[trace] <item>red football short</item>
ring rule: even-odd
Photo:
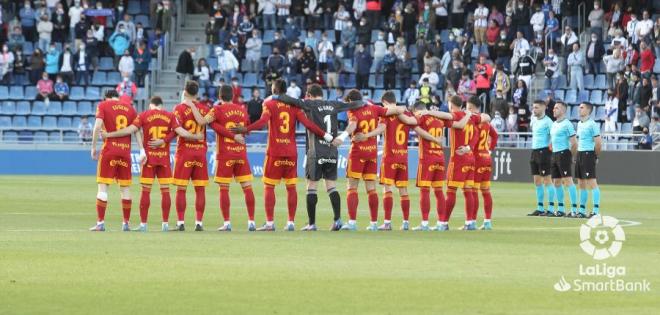
[[[264,163],[264,170],[263,183],[271,185],[276,185],[283,181],[287,185],[295,185],[297,182],[297,159],[294,157],[271,157],[266,155]]]
[[[132,183],[132,174],[131,172],[132,164],[130,155],[122,156],[105,156],[100,154],[97,167],[97,183],[104,184],[111,184],[116,181],[121,186],[130,186]]]
[[[249,163],[247,159],[221,159],[216,162],[215,182],[221,184],[229,184],[233,178],[239,183],[250,181],[253,179]]]
[[[348,178],[368,180],[373,182],[376,178],[378,169],[377,163],[377,159],[369,159],[353,158],[349,157],[347,168],[347,176]]]
[[[150,185],[154,183],[156,177],[157,178],[160,185],[172,184],[172,173],[170,164],[164,165],[151,165],[147,164],[142,167],[140,182],[142,184],[146,184]]]
[[[480,155],[476,157],[475,170],[474,183],[474,187],[477,188],[487,189],[490,188],[490,180],[492,177],[492,161],[489,155],[485,154],[484,156]]]
[[[407,163],[394,162],[390,161],[383,160],[381,165],[380,178],[380,184],[392,186],[393,185],[400,188],[407,187],[408,183],[408,167]]]
[[[432,161],[424,160],[419,160],[418,164],[417,181],[416,183],[417,187],[431,187],[435,188],[444,186],[445,178],[445,169],[444,160],[436,160]]]
[[[185,153],[177,153],[175,156],[175,163],[173,179],[173,183],[178,186],[187,186],[189,181],[192,180],[193,186],[206,186],[208,183],[208,165],[205,152],[197,152],[191,153],[187,152]]]
[[[475,167],[474,158],[471,154],[467,156],[457,156],[451,157],[447,170],[447,186],[455,188],[470,188],[474,187],[474,179]]]

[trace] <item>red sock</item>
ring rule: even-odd
[[[176,196],[175,205],[177,213],[177,220],[180,221],[184,221],[186,208],[186,190],[185,188],[181,189],[177,189]]]
[[[445,206],[446,206],[445,217],[440,220],[443,222],[448,222],[450,218],[454,208],[456,200],[456,188],[450,187],[449,187],[447,191]]]
[[[420,206],[422,218],[422,221],[428,221],[429,214],[430,212],[430,191],[428,187],[424,187],[420,188]]]
[[[408,195],[403,195],[401,196],[400,197],[400,203],[402,211],[403,219],[404,221],[408,221],[409,220],[410,206],[410,200]]]
[[[196,201],[195,199],[196,220],[201,222],[203,219],[204,212],[205,208],[205,187],[203,186],[196,186],[195,189]]]
[[[297,207],[297,194],[296,185],[286,185],[287,195],[288,217],[289,222],[290,221],[294,221]]]
[[[492,215],[493,205],[492,196],[489,189],[482,189],[481,191],[484,201],[484,218],[490,220]]]
[[[151,187],[149,186],[142,186],[142,188],[139,208],[140,214],[140,222],[143,223],[147,224],[148,213],[150,205],[150,197]]]
[[[124,223],[128,223],[130,219],[131,209],[132,204],[132,200],[130,199],[122,199],[122,203],[123,221]]]
[[[477,216],[479,207],[479,195],[477,189],[473,188],[472,193],[473,206],[472,211],[472,215],[471,220],[477,220]]]
[[[250,221],[254,221],[255,205],[255,200],[254,193],[251,186],[244,186],[243,189],[244,196],[248,214],[248,218]]]
[[[392,192],[390,191],[384,193],[383,201],[384,211],[384,220],[391,221],[391,218],[393,206],[393,199]]]
[[[105,217],[105,214],[107,206],[107,201],[102,201],[104,200],[97,199],[96,201],[97,221],[99,222],[103,222]]]
[[[223,218],[224,221],[230,221],[230,206],[229,187],[226,185],[220,185],[219,190],[219,202],[221,211]]]
[[[465,219],[467,220],[471,220],[472,210],[474,205],[472,189],[470,188],[463,188],[463,193],[465,201]]]
[[[350,220],[356,220],[357,215],[357,211],[359,200],[357,192],[357,190],[353,188],[349,188],[347,192],[347,201],[348,215]]]
[[[377,193],[375,190],[369,190],[368,193],[368,203],[370,211],[370,217],[372,222],[376,222],[378,219],[378,213],[379,201]]]
[[[264,192],[265,211],[266,213],[266,221],[270,222],[274,221],[274,209],[276,200],[274,190],[274,186],[270,185],[265,185]]]
[[[161,198],[162,218],[162,222],[167,222],[169,221],[169,217],[171,205],[171,199],[169,187],[161,187]]]
[[[443,221],[442,218],[446,217],[446,210],[445,199],[442,188],[435,188],[434,191],[436,199],[436,208],[438,219],[438,220]]]

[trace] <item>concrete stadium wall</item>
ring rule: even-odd
[[[90,159],[88,150],[17,150],[0,150],[0,175],[96,175],[96,162]],[[660,152],[642,151],[619,152],[615,151],[602,152],[597,169],[599,182],[603,184],[642,185],[660,186]],[[512,182],[528,182],[532,179],[529,173],[529,165],[530,149],[517,149],[501,148],[493,151],[493,181]],[[263,170],[264,153],[262,149],[249,150],[248,157],[254,176],[262,176]],[[417,148],[409,148],[409,176],[412,180],[416,177],[418,154]],[[348,154],[347,148],[340,148],[339,165],[339,176],[344,177],[346,173],[347,158]],[[303,148],[299,149],[298,174],[303,177],[305,157]],[[139,175],[138,152],[133,152],[132,157],[132,170],[135,175]],[[211,173],[215,163],[213,153],[208,153]]]

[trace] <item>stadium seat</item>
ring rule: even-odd
[[[556,86],[560,89],[567,89],[568,87],[567,79],[565,75],[563,75],[563,74],[559,76],[558,81],[558,86]]]
[[[71,88],[71,89],[69,98],[72,100],[77,101],[85,99],[85,97],[84,88],[79,86],[75,86]]]
[[[382,89],[384,86],[384,80],[383,75],[370,75],[368,84],[370,88]]]
[[[16,105],[16,115],[28,115],[31,111],[30,107],[30,103],[26,101],[18,101]]]
[[[4,101],[0,110],[0,114],[9,115],[14,115],[16,112],[16,106],[15,102],[11,101]]]
[[[384,94],[385,90],[381,89],[376,89],[373,94],[373,96],[372,98],[374,101],[375,102],[381,103],[381,99],[383,94]]]
[[[0,100],[5,100],[9,99],[9,91],[8,87],[3,85],[4,86],[0,86]]]
[[[145,15],[139,15],[135,17],[135,21],[134,22],[135,24],[140,23],[142,24],[145,29],[146,29],[150,28],[150,24],[149,17]]]
[[[335,89],[330,89],[329,93],[328,94],[328,100],[336,100],[337,98],[337,94]]]
[[[41,128],[41,124],[42,124],[40,116],[28,116],[27,123],[27,127],[32,128]]]
[[[39,131],[34,133],[34,141],[37,142],[47,142],[48,140],[48,133],[43,131]]]
[[[48,129],[53,129],[57,128],[57,118],[53,116],[46,116],[43,118],[42,127]]]
[[[242,89],[242,96],[245,102],[251,99],[251,95],[252,91],[253,90],[245,88],[247,89]]]
[[[37,101],[33,103],[33,106],[31,112],[32,115],[45,115],[47,109],[45,103],[41,101]]]
[[[270,56],[272,52],[272,47],[269,45],[262,45],[261,50],[261,58],[266,58]]]
[[[572,120],[578,120],[579,118],[579,106],[572,106],[570,115],[569,119]]]
[[[560,89],[554,91],[554,99],[557,100],[564,100],[565,95],[565,91]]]
[[[141,13],[141,2],[138,0],[131,0],[127,2],[129,3],[128,4],[126,12],[131,15],[135,15]]]
[[[583,76],[583,82],[585,89],[594,89],[594,77],[592,74],[588,74]]]
[[[106,85],[106,73],[102,71],[96,71],[92,78],[91,84],[97,86],[101,86]]]
[[[69,117],[59,117],[58,120],[57,127],[60,128],[72,128],[72,119]]]
[[[274,30],[265,30],[263,34],[262,40],[263,44],[270,44],[274,42]]]
[[[605,120],[606,116],[605,106],[601,106],[596,108],[595,107],[596,112],[595,117],[596,120]]]
[[[23,86],[11,86],[9,90],[9,99],[14,100],[24,100],[25,98]]]
[[[579,92],[578,99],[578,103],[587,102],[588,102],[590,98],[590,94],[589,91],[585,90],[583,90]]]
[[[36,99],[37,94],[37,90],[35,86],[26,86],[25,89],[25,99],[28,100],[32,100]]]
[[[59,131],[54,131],[49,133],[48,140],[50,142],[60,142],[61,140],[61,136]]]
[[[65,131],[63,134],[63,141],[66,142],[78,142],[79,140],[79,136],[77,132],[71,131]]]
[[[27,125],[27,121],[25,116],[17,116],[12,119],[12,127],[15,128],[25,128]]]
[[[632,124],[630,123],[623,123],[620,130],[621,130],[621,133],[626,134],[631,134],[632,132]]]
[[[111,57],[101,57],[99,61],[99,70],[110,71],[114,70],[114,68],[113,61]]]
[[[213,57],[214,58],[209,58],[208,57],[207,62],[211,69],[218,69],[218,62],[217,58]],[[244,61],[240,64],[246,64],[246,61]]]
[[[0,116],[0,128],[10,128],[12,124],[11,118],[8,116]]]
[[[76,116],[72,118],[72,127],[77,129],[80,124],[81,118],[77,116]]]
[[[410,44],[407,51],[410,53],[410,56],[417,56],[417,45],[412,44],[411,46]],[[412,67],[415,68],[417,67]]]
[[[603,105],[604,103],[601,90],[593,90],[591,93],[589,101],[591,104],[598,105]]]
[[[380,30],[375,29],[373,31],[372,29],[371,38],[371,43],[373,43],[378,39],[379,31]]]
[[[62,113],[62,103],[58,101],[52,101],[54,102],[50,102],[49,107],[48,105],[46,114],[51,115],[61,115]]]
[[[660,59],[656,59],[655,64],[653,70],[653,71],[655,74],[659,74],[660,72]]]
[[[14,142],[18,141],[18,133],[13,131],[6,131],[8,132],[3,132],[3,141],[8,142]]]
[[[247,89],[255,86],[257,86],[257,75],[254,73],[246,73],[245,77],[244,78],[243,83]]]
[[[577,102],[577,94],[576,90],[567,90],[566,93],[564,100],[566,103],[571,104],[576,104]]]
[[[93,109],[92,107],[92,103],[90,102],[85,101],[83,102],[79,102],[78,105],[78,109],[77,113],[80,115],[93,115],[95,114]]]
[[[75,115],[77,114],[77,110],[76,103],[72,101],[66,101],[65,103],[64,101],[62,113],[64,115],[72,116],[70,115]]]
[[[595,89],[606,90],[607,90],[608,86],[607,84],[606,77],[604,74],[598,74],[595,79]]]
[[[98,87],[87,87],[84,99],[87,100],[94,101],[99,100],[101,99],[101,95],[100,88]]]
[[[107,73],[106,85],[112,86],[116,86],[122,80],[121,77],[120,73],[116,71],[111,72]]]
[[[22,46],[24,56],[28,56],[32,54],[34,51],[34,46],[32,42],[26,41],[25,41]]]

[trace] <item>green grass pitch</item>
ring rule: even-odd
[[[658,187],[602,186],[602,213],[642,224],[624,227],[626,238],[620,255],[605,261],[608,265],[626,266],[626,281],[647,280],[651,282],[651,293],[601,292],[556,292],[552,286],[562,277],[578,279],[578,266],[596,264],[579,246],[579,220],[525,217],[535,204],[532,184],[493,183],[494,207],[494,231],[406,232],[367,232],[368,214],[364,188],[360,186],[359,233],[329,232],[331,211],[326,194],[319,193],[319,232],[248,233],[242,193],[236,184],[231,187],[233,232],[224,234],[214,231],[220,224],[217,186],[207,187],[206,232],[160,233],[160,198],[156,188],[152,192],[149,233],[119,233],[121,211],[117,186],[111,187],[106,233],[92,233],[85,230],[94,224],[96,186],[92,177],[40,176],[0,176],[0,314],[183,314],[317,314],[658,314],[660,301],[660,213]],[[283,187],[277,187],[276,225],[282,229],[286,214],[286,200]],[[257,178],[255,185],[257,225],[264,221],[261,181]],[[419,225],[418,190],[411,185],[411,226]],[[300,182],[297,227],[301,228],[306,221],[304,185]],[[462,225],[463,211],[460,193],[450,226],[454,229]],[[133,226],[138,222],[139,184],[133,186]],[[189,188],[187,220],[189,231],[193,226],[193,193]],[[397,229],[402,219],[395,193],[394,225]],[[343,212],[345,218],[345,181],[340,181]],[[174,203],[171,217],[175,218]]]

